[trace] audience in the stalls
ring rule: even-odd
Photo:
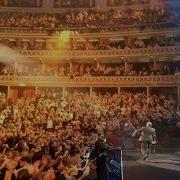
[[[147,96],[143,93],[121,93],[120,95],[107,93],[100,95],[93,94],[90,96],[86,93],[66,93],[64,98],[60,97],[53,89],[46,91],[42,89],[37,95],[27,98],[21,98],[14,101],[7,100],[3,93],[0,94],[0,114],[1,124],[0,128],[1,132],[0,137],[0,164],[1,178],[10,179],[35,179],[52,180],[61,178],[64,179],[74,178],[79,180],[88,176],[93,169],[93,165],[88,165],[82,173],[81,167],[81,159],[87,151],[88,146],[95,144],[99,135],[111,136],[110,134],[123,133],[123,128],[125,123],[131,121],[136,128],[144,125],[147,121],[151,121],[156,128],[158,137],[164,136],[168,136],[168,126],[177,126],[178,116],[176,112],[176,101],[172,96],[156,95]]]

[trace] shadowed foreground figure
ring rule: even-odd
[[[96,164],[97,170],[96,168],[97,176],[97,180],[108,180],[108,176],[107,161],[107,151],[109,148],[104,137],[102,136],[100,136],[99,140],[96,142],[95,147],[96,152],[97,156],[96,160]]]

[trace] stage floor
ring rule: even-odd
[[[131,151],[123,151],[123,180],[180,180],[180,150],[162,149],[157,152],[152,154],[150,158],[146,161],[142,161],[141,158],[141,154],[137,152]]]

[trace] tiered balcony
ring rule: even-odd
[[[70,9],[82,9],[80,8],[90,9],[99,8],[99,4],[100,5],[104,6],[100,8],[111,8],[126,9],[129,7],[135,9],[141,9],[146,8],[151,6],[150,0],[146,3],[142,3],[137,0],[131,3],[123,2],[122,2],[119,4],[114,4],[105,2],[109,0],[102,0],[103,2],[104,3],[99,3],[98,0],[90,1],[89,5],[79,6],[64,6],[64,7],[60,4],[59,3],[55,4],[54,3],[53,1],[48,1],[44,0],[44,2],[43,3],[39,3],[37,4],[33,3],[33,6],[29,7],[28,8],[28,4],[26,5],[22,5],[22,3],[18,4],[15,3],[13,7],[13,5],[9,6],[8,3],[2,3],[2,6],[0,6],[0,10],[3,11],[15,12],[19,11],[20,12],[22,11],[22,7],[26,12],[35,13],[47,13],[45,12],[56,13],[65,12]],[[94,2],[97,1],[96,3]]]
[[[71,78],[67,77],[47,76],[0,76],[0,85],[8,86],[40,86],[67,87],[169,87],[177,87],[180,83],[180,75],[171,75],[167,76],[130,76],[98,77],[77,77]]]
[[[90,58],[88,59],[97,58],[113,58],[132,57],[138,57],[157,56],[161,56],[176,55],[176,56],[180,55],[180,46],[170,46],[168,47],[164,47],[148,48],[128,49],[124,49],[104,50],[89,50],[87,51],[83,50],[79,51],[79,50],[66,51],[50,50],[52,51],[44,50],[16,50],[18,51],[13,50],[1,49],[1,57],[9,57],[16,58],[21,57],[50,58],[61,58],[68,59],[66,58],[75,59],[85,59]]]
[[[154,29],[156,30],[150,28],[150,29],[145,30],[135,29],[137,28],[127,30],[128,26],[127,27],[127,28],[122,29],[119,31],[111,30],[107,32],[91,32],[83,33],[83,31],[80,35],[84,38],[88,38],[87,37],[92,38],[96,37],[101,38],[99,37],[113,38],[124,37],[124,35],[129,36],[134,36],[143,37],[150,36],[155,34],[164,35],[175,35],[179,34],[180,30],[180,27],[168,28],[168,27],[164,29],[158,28],[160,29]],[[43,38],[49,38],[49,30],[51,30],[52,29],[44,28],[45,29],[35,28],[31,29],[25,28],[14,28],[4,27],[0,27],[0,37],[9,37],[14,38],[19,37],[19,38],[28,36],[26,37],[30,38],[28,37]],[[63,30],[61,29],[55,29],[58,31]],[[67,28],[70,30],[71,30],[71,28]],[[81,30],[81,29],[82,28],[78,29]]]

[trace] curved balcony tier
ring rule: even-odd
[[[176,87],[180,85],[180,75],[169,75],[167,76],[125,76],[117,77],[119,76],[113,77],[77,77],[71,78],[67,77],[47,76],[0,76],[0,85],[19,86],[45,86],[52,87],[50,86],[57,87],[109,87],[147,87],[145,86],[154,87]]]
[[[148,29],[144,30],[140,29],[139,30],[135,28],[136,29],[128,29],[130,30],[125,29],[120,31],[111,31],[111,30],[107,32],[92,32],[94,31],[87,33],[89,32],[83,32],[79,33],[80,36],[84,38],[101,38],[99,37],[106,38],[115,38],[127,36],[134,36],[143,37],[150,36],[155,34],[162,35],[175,35],[180,34],[180,27],[175,27],[177,28],[158,29]],[[18,28],[14,28],[0,27],[0,37],[13,38],[23,38],[27,37],[38,38],[52,38],[52,35],[50,34],[49,33],[50,29],[34,29]],[[53,37],[57,36],[58,38],[58,34],[54,34],[53,33]],[[71,30],[71,29],[72,28],[68,29]]]
[[[83,50],[79,51],[79,50],[66,51],[50,50],[51,51],[45,50],[20,50],[14,51],[16,50],[10,50],[5,48],[1,48],[1,53],[0,57],[5,57],[13,59],[22,57],[41,58],[50,58],[69,59],[85,59],[104,58],[111,58],[134,57],[161,56],[176,55],[176,56],[180,55],[180,46],[169,46],[167,47],[145,48],[131,49],[127,49],[121,50],[123,49],[107,50]]]
[[[130,25],[122,25],[116,26],[118,25],[110,26],[95,26],[83,27],[66,27],[56,28],[36,27],[32,28],[20,27],[0,27],[0,35],[8,35],[12,36],[13,35],[20,36],[24,35],[37,36],[47,36],[56,34],[58,32],[66,31],[66,30],[74,32],[78,32],[80,34],[84,36],[96,36],[94,37],[101,36],[116,36],[133,35],[135,34],[144,35],[156,33],[164,33],[162,34],[169,33],[174,34],[179,32],[180,26],[180,22],[178,21],[171,21],[169,22],[144,24]]]

